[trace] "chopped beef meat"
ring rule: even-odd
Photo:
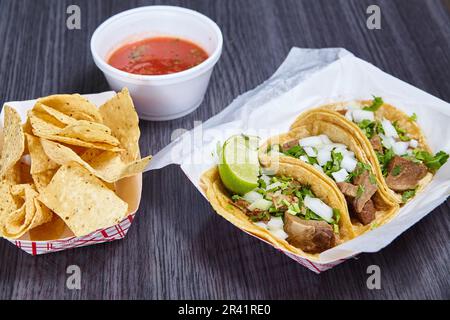
[[[337,110],[337,112],[344,116],[346,115],[347,111],[346,109],[340,109],[342,110]]]
[[[354,208],[357,213],[360,213],[363,209],[364,206],[377,191],[377,184],[372,184],[370,180],[369,171],[366,170],[358,176],[354,177],[353,182],[362,193],[356,196],[353,201]]]
[[[381,140],[379,136],[377,135],[375,135],[369,140],[374,150],[380,153],[383,153],[383,148]]]
[[[286,142],[281,145],[281,151],[285,152],[286,151],[287,151],[293,147],[298,145],[299,144],[299,140],[298,139],[294,139]]]
[[[234,200],[233,204],[245,212],[249,211],[248,208],[248,207],[250,204],[249,202],[243,199],[239,199],[235,201]]]
[[[416,163],[411,160],[399,156],[395,156],[388,164],[388,174],[386,178],[386,182],[389,188],[395,191],[404,191],[408,190],[413,189],[417,186],[419,181],[424,178],[428,171],[426,166],[422,163]]]
[[[287,241],[294,246],[299,248],[306,252],[313,253],[320,253],[336,245],[336,238],[332,227],[324,221],[305,220],[287,213],[284,214],[284,229],[288,236]]]
[[[298,198],[292,195],[288,195],[280,194],[281,195],[274,196],[273,195],[272,200],[276,209],[279,211],[285,211],[288,209],[288,205],[284,202],[288,202],[289,204],[298,203]]]
[[[240,209],[253,221],[269,221],[270,219],[270,215],[268,211],[264,211],[259,209],[249,210],[248,207],[250,204],[249,202],[243,199],[239,199],[235,201],[234,200],[233,204]]]
[[[344,182],[337,183],[337,184],[340,190],[344,195],[348,197],[354,198],[358,195],[357,194],[358,187],[350,183]]]
[[[352,211],[353,215],[357,217],[360,222],[364,225],[366,225],[370,223],[375,219],[375,216],[376,210],[373,202],[370,198],[366,203],[363,208],[360,212]]]

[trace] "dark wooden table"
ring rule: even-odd
[[[144,174],[143,198],[137,218],[125,240],[35,257],[29,256],[6,241],[0,239],[0,298],[7,299],[198,299],[361,299],[450,298],[450,201],[446,202],[380,252],[362,255],[320,275],[316,275],[263,243],[241,232],[216,214],[177,166],[170,167]],[[91,93],[105,91],[108,87],[103,75],[94,65],[89,48],[89,40],[96,27],[109,16],[133,7],[149,4],[172,4],[192,8],[209,16],[219,24],[224,34],[224,51],[214,73],[205,101],[197,111],[181,119],[168,122],[141,122],[141,149],[144,154],[153,154],[169,143],[172,130],[179,128],[191,129],[197,120],[206,120],[224,108],[238,95],[258,85],[270,76],[284,59],[291,47],[343,47],[395,76],[450,102],[450,6],[448,1],[434,0],[352,0],[269,1],[246,0],[156,1],[0,0],[0,102],[28,99],[55,93]],[[66,267],[77,264],[82,270],[82,290],[67,290],[66,285]],[[366,26],[366,9],[372,3],[381,7],[382,30],[368,30]],[[66,7],[75,3],[81,7],[81,30],[67,30],[66,25]],[[373,264],[381,267],[381,290],[369,290],[366,285],[368,266]]]

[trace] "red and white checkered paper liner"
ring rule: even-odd
[[[113,226],[95,231],[87,235],[80,237],[71,237],[57,240],[45,241],[15,240],[7,239],[9,241],[22,250],[32,255],[37,255],[49,253],[80,247],[123,239],[126,235],[134,219],[135,214],[131,214],[119,223]]]

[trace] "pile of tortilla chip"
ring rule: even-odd
[[[26,124],[22,124],[20,116],[13,108],[6,106],[4,112],[3,142],[1,146],[0,171],[0,236],[11,239],[20,238],[29,232],[34,240],[48,240],[57,239],[63,229],[69,228],[75,236],[82,236],[99,229],[109,227],[118,223],[128,215],[128,204],[115,193],[115,183],[122,179],[142,172],[152,157],[141,158],[138,144],[140,135],[137,114],[128,91],[124,89],[99,108],[78,94],[68,95],[54,95],[38,99],[33,108],[28,111]]]

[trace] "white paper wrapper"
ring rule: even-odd
[[[217,141],[223,141],[234,133],[258,134],[263,141],[270,136],[287,131],[298,114],[310,108],[334,101],[344,101],[370,98],[374,95],[383,97],[385,101],[394,105],[408,114],[415,113],[433,151],[443,150],[450,153],[450,108],[449,104],[384,72],[372,65],[356,57],[344,49],[305,49],[293,48],[286,59],[273,76],[257,88],[238,97],[220,113],[199,126],[181,136],[154,156],[148,170],[160,168],[173,163],[178,164],[201,193],[199,179],[202,173],[215,164],[216,159],[212,155],[215,151]],[[389,223],[321,254],[319,263],[312,267],[301,262],[290,254],[291,257],[316,272],[323,271],[360,252],[375,252],[386,246],[402,233],[447,199],[450,191],[450,164],[446,163],[438,172],[426,189],[401,209],[400,213]]]

